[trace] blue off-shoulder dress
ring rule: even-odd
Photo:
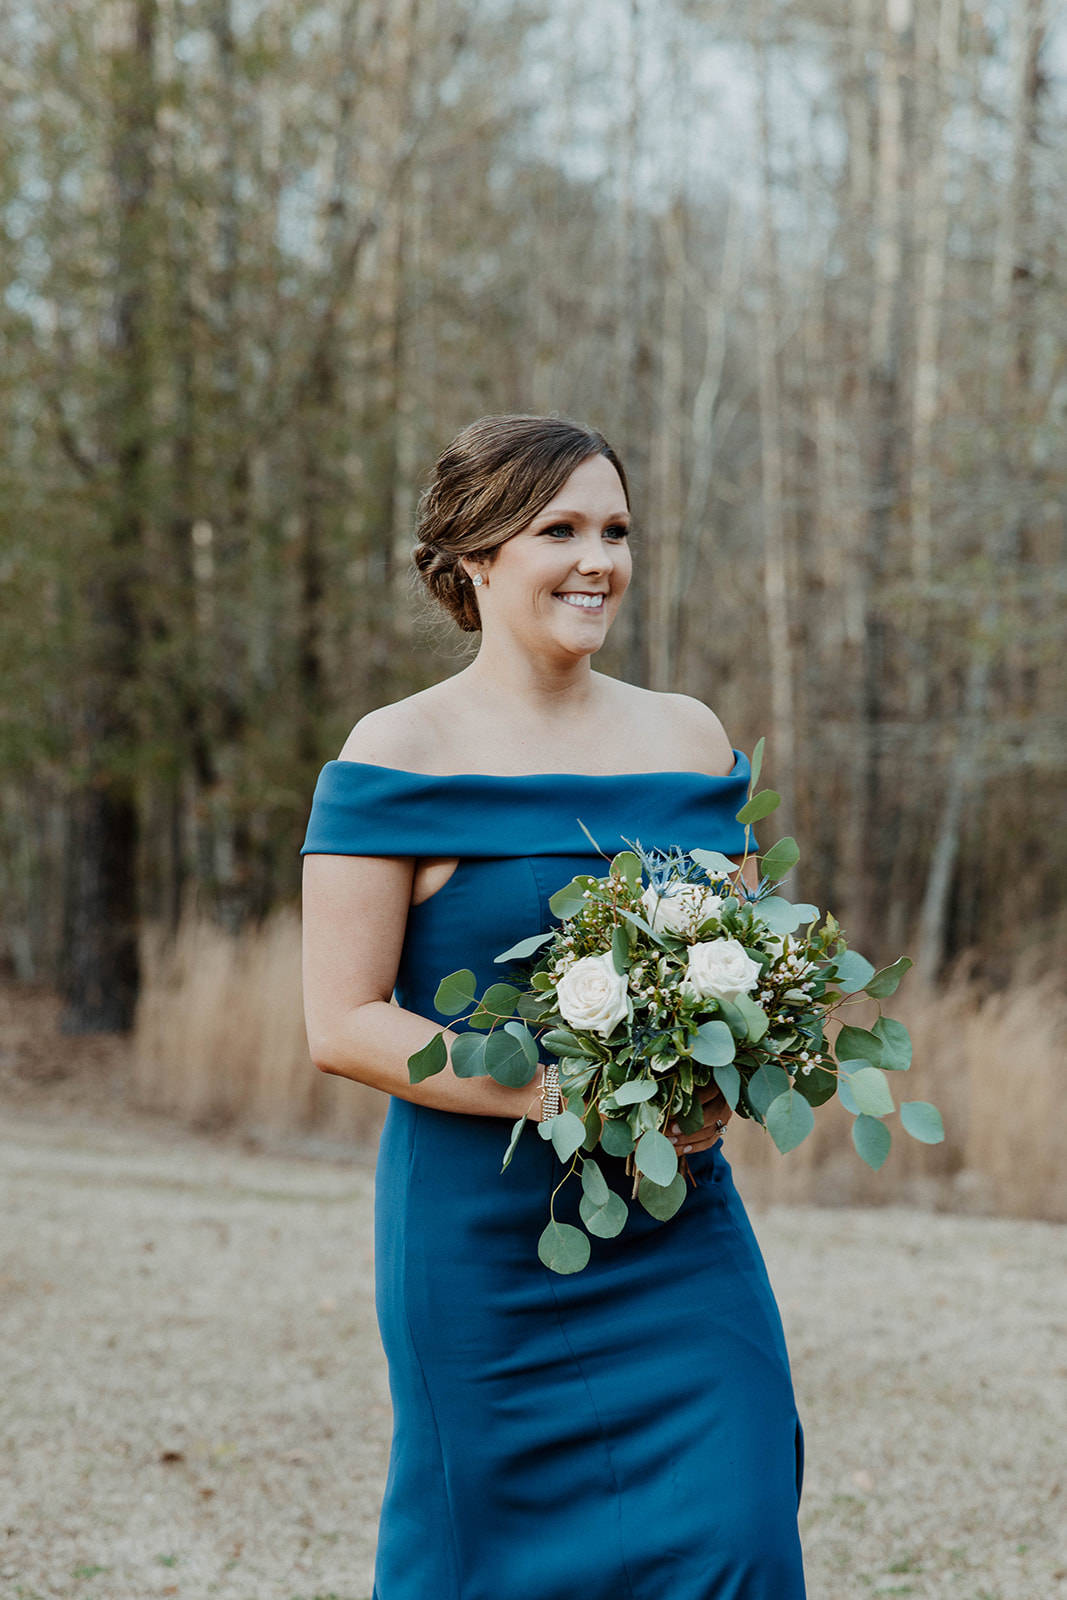
[[[376,1200],[377,1307],[394,1405],[394,1436],[379,1533],[374,1600],[803,1600],[804,1584],[797,1526],[802,1446],[781,1323],[758,1247],[719,1146],[689,1159],[696,1182],[675,1218],[660,1224],[634,1204],[624,1231],[613,1240],[592,1239],[592,1261],[578,1275],[556,1276],[538,1261],[537,1244],[562,1167],[534,1126],[526,1127],[511,1165],[500,1174],[510,1126],[505,1120],[447,1113],[393,1098],[378,1151]],[[400,1006],[445,1024],[432,1003],[441,976],[468,966],[482,986],[503,975],[493,956],[551,924],[548,897],[577,872],[603,872],[578,821],[609,855],[629,842],[739,852],[745,841],[734,815],[745,799],[749,764],[740,755],[731,774],[428,776],[350,762],[329,762],[317,786],[304,853],[460,858],[445,887],[410,911],[395,992]],[[557,1218],[575,1221],[580,1185],[572,1178],[557,1201]],[[611,1185],[629,1198],[623,1161],[597,1155]]]

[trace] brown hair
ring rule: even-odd
[[[624,467],[600,432],[557,416],[499,415],[481,418],[458,434],[437,461],[431,481],[420,500],[415,529],[414,564],[431,593],[466,633],[481,630],[474,586],[461,565],[462,557],[492,561],[500,547],[528,524],[549,503],[578,465],[597,454],[606,457],[617,470],[629,506],[629,487]]]

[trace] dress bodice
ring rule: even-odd
[[[474,971],[480,988],[505,974],[493,957],[522,939],[552,925],[549,897],[579,871],[602,875],[608,864],[594,853],[582,825],[608,858],[629,845],[714,849],[733,856],[745,850],[745,831],[735,818],[746,797],[750,772],[746,756],[737,752],[733,771],[720,777],[691,772],[659,772],[615,775],[543,774],[512,776],[418,774],[361,763],[331,761],[321,771],[302,853],[458,858],[460,864],[443,888],[410,910],[396,987],[399,1004],[421,1015],[438,1018],[432,1000],[441,977],[464,966]]]

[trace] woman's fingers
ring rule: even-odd
[[[732,1114],[721,1093],[713,1084],[698,1090],[698,1094],[704,1108],[704,1123],[701,1129],[691,1133],[684,1133],[677,1121],[668,1126],[668,1136],[679,1153],[694,1153],[710,1147],[721,1137]]]

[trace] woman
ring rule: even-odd
[[[598,433],[555,418],[489,417],[466,429],[443,454],[420,507],[415,564],[434,595],[481,644],[474,662],[445,682],[363,718],[319,780],[305,851],[305,987],[310,1050],[320,1069],[376,1086],[392,1096],[379,1151],[376,1216],[378,1312],[394,1401],[394,1440],[379,1537],[374,1600],[801,1600],[804,1590],[797,1527],[801,1443],[781,1327],[762,1261],[720,1149],[729,1108],[710,1092],[702,1131],[677,1137],[696,1181],[678,1215],[661,1225],[634,1206],[621,1236],[599,1241],[584,1272],[561,1278],[542,1267],[535,1246],[561,1169],[549,1144],[527,1128],[506,1174],[500,1171],[510,1122],[540,1107],[535,1092],[442,1073],[412,1088],[406,1061],[443,1026],[432,1001],[441,976],[466,965],[483,985],[499,974],[494,954],[549,925],[548,897],[577,871],[601,872],[578,819],[610,854],[626,840],[739,852],[748,769],[709,710],[687,697],[652,693],[591,671],[631,579],[628,487],[621,462]],[[628,1194],[623,1162],[603,1159],[611,1183]],[[572,1182],[556,1204],[559,1221],[577,1204]]]

